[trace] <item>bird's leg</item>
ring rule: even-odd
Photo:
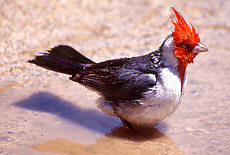
[[[131,123],[124,119],[120,118],[124,126],[125,125],[126,126],[132,130],[136,132],[135,128],[133,127]]]

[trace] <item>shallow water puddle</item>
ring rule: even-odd
[[[145,129],[144,134],[138,134],[133,132],[126,128],[120,127],[121,128],[116,128],[112,130],[112,132],[103,137],[99,138],[94,144],[87,145],[76,142],[61,138],[59,138],[40,144],[32,146],[30,147],[33,149],[40,152],[50,152],[54,153],[70,155],[81,154],[92,154],[96,155],[103,154],[117,154],[115,155],[124,154],[133,154],[131,155],[140,154],[181,154],[179,150],[172,140],[154,128],[152,129]]]

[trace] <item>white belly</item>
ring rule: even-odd
[[[137,124],[152,124],[159,121],[163,120],[166,117],[171,115],[176,109],[180,102],[181,92],[181,82],[179,78],[178,77],[177,73],[175,73],[169,69],[167,68],[163,68],[161,74],[162,79],[159,80],[156,86],[156,87],[151,88],[153,89],[148,92],[146,92],[144,98],[139,101],[143,105],[140,107],[133,108],[133,117],[131,114],[129,119],[139,123]]]
[[[153,124],[162,120],[166,117],[171,115],[176,109],[179,104],[181,95],[181,82],[176,72],[174,72],[168,68],[164,68],[161,72],[161,76],[162,78],[158,80],[157,85],[144,94],[144,98],[140,100],[140,104],[138,105],[134,105],[130,103],[122,103],[118,105],[120,106],[113,107],[111,103],[105,103],[107,102],[102,103],[99,107],[105,112],[112,115],[117,115],[125,119],[131,123],[142,125],[153,125]],[[114,109],[116,110],[116,114],[114,114]]]

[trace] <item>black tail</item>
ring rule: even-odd
[[[44,68],[54,71],[67,74],[73,75],[75,74],[87,64],[96,63],[91,60],[87,58],[81,54],[71,47],[66,45],[60,45],[58,46],[53,48],[46,53],[40,56],[37,56],[33,59],[28,61],[29,63],[33,63]]]

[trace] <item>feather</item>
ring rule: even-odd
[[[28,61],[29,63],[33,63],[44,68],[54,71],[62,73],[67,74],[73,75],[79,72],[82,68],[86,66],[86,64],[93,64],[94,62],[81,54],[77,51],[71,47],[66,45],[60,45],[56,47],[55,47],[50,50],[47,51],[47,53],[43,53],[43,55],[39,56],[37,56],[33,59]]]

